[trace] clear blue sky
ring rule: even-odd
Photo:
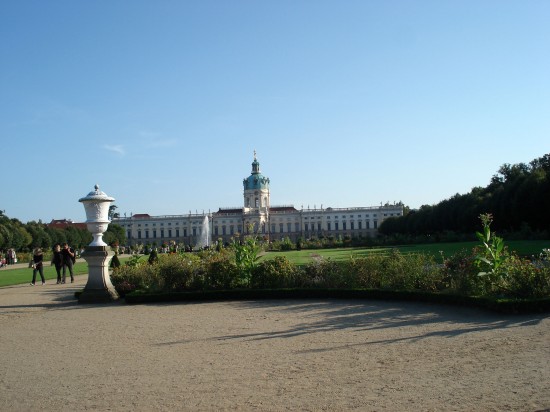
[[[5,0],[0,3],[0,124],[2,185],[0,210],[23,221],[61,219],[85,220],[84,207],[77,201],[97,185],[115,199],[120,213],[178,214],[242,205],[242,179],[250,175],[253,150],[257,150],[262,172],[271,179],[272,205],[353,207],[400,201],[413,208],[436,203],[455,194],[469,192],[474,186],[486,186],[502,164],[532,161],[550,150],[550,1],[367,1],[280,1],[143,1]]]

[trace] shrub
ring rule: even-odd
[[[203,278],[202,289],[227,289],[235,287],[239,285],[239,279],[237,267],[233,260],[234,259],[233,254],[225,250],[221,252],[204,256],[205,261],[205,275]],[[199,286],[198,277],[196,286]]]
[[[251,288],[287,288],[295,286],[296,276],[299,270],[296,266],[294,266],[285,256],[279,256],[272,259],[266,260],[258,264],[252,271],[251,284]]]
[[[382,263],[385,256],[377,253],[375,254],[371,254],[365,257],[357,258],[352,256],[349,263],[349,270],[356,275],[355,276],[356,286],[362,288],[381,288],[383,274],[382,272],[383,268]]]
[[[158,267],[158,271],[161,282],[161,287],[166,290],[191,290],[195,280],[195,274],[199,266],[200,258],[191,254],[164,254],[158,259],[158,263],[155,265],[151,265]]]
[[[327,259],[318,259],[305,266],[304,272],[300,278],[301,287],[339,288],[347,288],[356,287],[357,283],[354,273],[350,271],[350,265],[346,262],[338,262]]]
[[[157,268],[155,265],[142,265],[124,265],[117,268],[114,268],[110,277],[113,285],[117,291],[122,296],[136,289],[159,289],[159,276]]]
[[[443,274],[448,287],[452,290],[462,294],[471,295],[479,295],[483,293],[486,288],[485,286],[486,280],[478,276],[478,266],[476,265],[475,258],[478,254],[475,249],[470,251],[463,249],[448,258],[444,260]]]
[[[512,255],[506,261],[503,265],[503,270],[506,274],[496,286],[497,292],[498,293],[513,297],[526,298],[536,298],[550,296],[550,268],[547,266],[534,265],[531,261]]]

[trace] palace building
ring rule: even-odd
[[[332,208],[306,208],[297,209],[293,206],[272,206],[270,195],[270,180],[260,172],[260,165],[254,152],[251,175],[243,180],[243,208],[221,208],[216,212],[211,213],[158,216],[151,216],[147,214],[135,214],[129,217],[117,217],[112,222],[124,227],[129,245],[140,244],[154,244],[159,245],[173,241],[178,244],[197,245],[201,238],[209,237],[208,244],[221,239],[224,243],[239,235],[255,233],[271,241],[289,237],[293,242],[301,238],[308,238],[328,236],[373,237],[377,235],[378,227],[386,218],[403,215],[403,205],[389,205],[370,207]]]

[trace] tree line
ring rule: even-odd
[[[44,249],[50,249],[57,243],[62,244],[66,242],[74,248],[82,248],[89,244],[92,240],[92,235],[87,229],[69,225],[65,228],[61,229],[52,227],[40,221],[31,221],[25,224],[15,218],[9,218],[0,211],[0,250],[5,250],[11,248],[21,252],[27,252],[36,247],[40,247]],[[103,238],[108,245],[114,243],[123,244],[127,243],[124,231],[121,226],[114,224],[110,224]]]
[[[545,239],[549,238],[550,222],[550,153],[532,161],[528,164],[522,163],[512,165],[503,164],[486,187],[476,187],[466,194],[457,194],[435,205],[424,205],[416,210],[405,209],[405,214],[400,217],[387,219],[379,226],[379,234],[389,237],[408,236],[418,236],[443,237],[451,233],[457,235],[473,233],[480,224],[479,215],[490,213],[494,217],[493,229],[503,233],[526,239],[536,237]]]

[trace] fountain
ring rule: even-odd
[[[205,215],[201,226],[200,229],[199,235],[195,248],[199,250],[208,247],[210,243],[210,233],[209,220],[208,215]]]
[[[79,297],[79,302],[84,303],[107,302],[120,298],[111,282],[109,274],[109,265],[114,253],[108,249],[108,245],[102,239],[104,233],[107,229],[110,222],[108,216],[109,206],[115,199],[107,195],[99,190],[99,186],[95,185],[94,190],[90,192],[87,196],[80,199],[84,206],[87,218],[86,223],[88,230],[92,233],[93,239],[91,243],[86,247],[82,256],[88,264],[89,269],[88,280],[84,290]]]

